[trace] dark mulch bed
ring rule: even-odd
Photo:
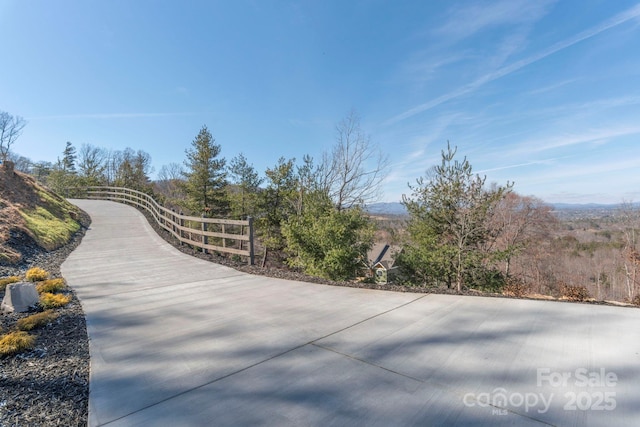
[[[59,317],[44,327],[28,332],[37,337],[34,350],[0,359],[0,426],[86,426],[88,415],[89,377],[89,347],[84,314],[81,305],[72,289],[67,288],[62,292],[72,297],[71,302],[64,307],[55,310]],[[0,277],[24,274],[29,268],[37,266],[50,272],[52,277],[60,277],[60,265],[79,244],[91,219],[86,214],[81,217],[82,228],[67,245],[57,250],[49,252],[42,250],[25,235],[11,237],[21,243],[22,261],[14,266],[0,265]],[[0,326],[5,333],[14,328],[17,320],[28,316],[34,312],[0,315]],[[4,291],[0,291],[0,299],[4,297]]]

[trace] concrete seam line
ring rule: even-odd
[[[267,358],[208,382],[181,392],[175,394],[119,417],[108,421],[99,426],[104,426],[123,419],[127,417],[186,394],[192,391],[197,390],[240,373],[267,362],[309,345],[315,345],[314,343],[321,340],[361,324],[367,321],[383,315],[413,303],[429,295],[430,294],[424,294],[412,300],[372,316],[341,329],[299,345]]]
[[[387,310],[374,315],[338,330],[316,339],[309,342],[308,344],[315,344],[316,342],[337,334],[369,321],[378,317],[382,316],[399,309],[409,305],[424,298],[431,294],[424,294],[412,300]]]
[[[326,347],[317,343],[311,343],[311,345],[316,347],[342,356],[361,363],[377,368],[422,384],[434,386],[445,392],[450,393],[459,397],[462,399],[464,396],[462,393],[458,392],[446,385],[438,382],[417,378],[394,370],[345,353],[341,352],[329,347]],[[526,414],[520,413],[511,409],[490,404],[490,406],[508,411],[509,413],[529,419],[551,427],[557,427],[557,426],[530,416]]]
[[[311,345],[330,352],[346,357],[355,361],[363,363],[370,366],[378,368],[396,375],[398,375],[411,380],[426,385],[427,381],[402,373],[368,361],[336,350],[332,348],[321,345],[317,343],[311,343]],[[447,388],[439,383],[429,382],[430,384],[434,384],[440,388]]]

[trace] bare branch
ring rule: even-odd
[[[388,172],[388,157],[384,155],[377,145],[372,144],[368,136],[364,134],[360,127],[360,119],[355,111],[351,111],[348,116],[336,126],[336,144],[330,154],[324,153],[319,169],[319,186],[328,193],[338,210],[344,209],[374,201],[380,196],[381,184]]]
[[[13,116],[6,112],[0,111],[0,157],[6,162],[11,146],[21,134],[23,129],[26,125],[26,121],[20,116]]]

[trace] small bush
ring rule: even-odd
[[[72,297],[61,294],[46,293],[40,294],[40,305],[45,309],[49,309],[61,307],[69,303]]]
[[[632,304],[635,305],[640,306],[640,295],[636,295],[631,301]]]
[[[0,291],[4,291],[7,285],[13,283],[20,282],[21,278],[17,276],[8,276],[10,277],[1,278],[0,281]]]
[[[28,281],[35,282],[47,280],[49,277],[49,273],[45,270],[41,268],[37,267],[33,267],[26,272],[25,276]]]
[[[59,316],[50,310],[48,310],[43,312],[34,314],[25,318],[22,318],[17,321],[16,325],[18,329],[24,331],[28,331],[44,326],[54,320]]]
[[[590,296],[585,286],[579,286],[563,285],[561,288],[561,296],[571,301],[584,301],[591,297]]]
[[[4,357],[24,351],[32,349],[35,344],[35,337],[23,331],[16,331],[5,335],[0,338],[0,357]]]
[[[515,297],[519,298],[524,296],[528,294],[530,289],[528,285],[521,281],[513,278],[509,278],[502,291],[503,295]]]
[[[57,293],[65,287],[65,281],[61,277],[56,279],[51,279],[40,282],[36,287],[39,294],[46,293]]]

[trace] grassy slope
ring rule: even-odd
[[[35,241],[37,245],[47,250],[53,250],[67,243],[71,237],[80,227],[79,223],[73,218],[78,218],[78,209],[56,194],[39,184],[30,176],[17,172],[10,172],[0,167],[0,263],[15,263],[20,261],[20,248],[12,247],[11,242],[11,236],[21,232],[26,234]]]

